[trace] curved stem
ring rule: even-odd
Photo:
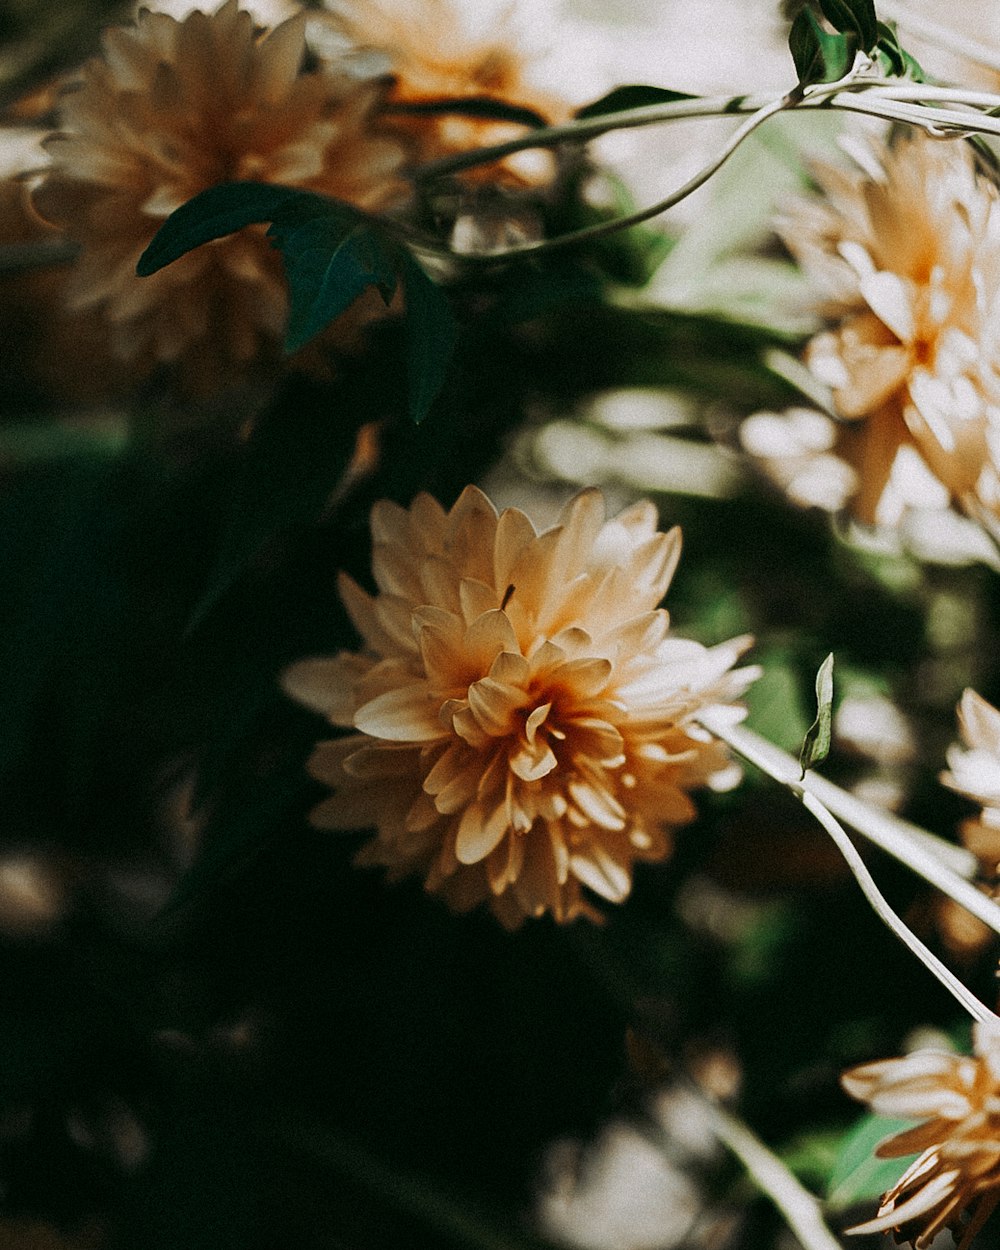
[[[702,721],[705,728],[725,742],[735,751],[789,789],[830,835],[846,861],[868,902],[879,917],[976,1020],[1000,1023],[1000,1019],[972,994],[908,927],[892,908],[880,891],[847,833],[815,791],[816,776],[809,774],[800,782],[794,774],[795,762],[763,739],[737,727],[725,727],[706,714]],[[959,878],[962,886],[973,891],[984,902],[990,901]],[[993,927],[1000,925],[1000,908],[990,905],[997,914]],[[760,750],[761,744],[771,748],[778,761],[766,750]],[[789,775],[785,760],[793,765],[793,775]],[[939,860],[937,869],[950,873]],[[838,788],[826,782],[826,787],[840,793]],[[912,866],[909,859],[898,857]],[[954,897],[950,889],[944,891]]]
[[[803,805],[820,823],[838,847],[870,905],[883,922],[952,994],[964,1009],[978,1022],[1000,1023],[1000,1019],[981,1002],[929,949],[909,928],[893,909],[881,893],[854,845],[841,825],[818,799],[804,789],[798,795]]]
[[[784,1163],[740,1120],[711,1100],[701,1096],[710,1115],[713,1130],[722,1143],[739,1159],[757,1188],[773,1202],[805,1250],[841,1250],[840,1244],[823,1220],[818,1200],[801,1183]]]
[[[488,253],[458,253],[464,258],[486,261],[548,252],[595,239],[640,224],[661,214],[687,197],[709,180],[755,129],[776,113],[790,106],[787,96],[763,106],[744,122],[730,138],[718,154],[696,174],[664,199],[645,209],[553,238]]]

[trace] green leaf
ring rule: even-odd
[[[926,74],[918,61],[900,45],[895,28],[890,24],[879,22],[877,26],[878,33],[877,50],[879,59],[884,70],[891,75],[909,78],[916,81],[926,81]]]
[[[799,758],[803,778],[808,770],[825,759],[830,750],[832,723],[833,678],[834,657],[831,652],[817,671],[815,687],[817,700],[817,717],[805,735]]]
[[[857,1203],[877,1198],[893,1186],[916,1156],[882,1159],[875,1155],[875,1148],[886,1138],[911,1126],[913,1121],[867,1114],[843,1139],[828,1182],[827,1201],[833,1209],[844,1209]]]
[[[653,86],[635,84],[620,86],[604,96],[576,111],[575,118],[580,120],[638,108],[698,98],[694,95]]]
[[[792,23],[789,39],[789,45],[801,87],[813,83],[834,81],[844,76],[852,65],[856,38],[840,33],[832,34],[825,31],[811,10],[803,8]]]
[[[384,109],[385,114],[391,116],[417,116],[454,115],[491,120],[507,121],[520,124],[533,128],[541,128],[548,125],[547,119],[536,111],[521,105],[517,105],[489,96],[477,96],[458,99],[452,98],[391,104]]]
[[[853,33],[857,36],[859,45],[864,52],[872,51],[878,37],[878,24],[872,0],[819,0],[821,10],[834,29],[845,34]]]
[[[249,225],[276,221],[284,210],[292,208],[296,216],[316,216],[331,210],[333,202],[312,193],[281,186],[252,182],[232,182],[211,187],[181,206],[167,218],[139,259],[136,271],[139,276],[149,276],[199,246],[232,233]]]
[[[405,343],[408,376],[407,381],[409,414],[415,423],[420,423],[426,416],[444,384],[457,341],[457,326],[447,299],[439,288],[408,253],[402,253],[402,268],[406,302]]]
[[[386,305],[390,302],[396,286],[395,272],[380,240],[370,228],[355,225],[345,236],[343,221],[337,217],[320,217],[286,231],[276,222],[267,233],[276,239],[284,257],[290,296],[290,309],[285,341],[286,352],[297,351],[347,309],[364,290],[373,285],[378,286]]]

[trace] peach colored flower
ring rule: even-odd
[[[556,526],[539,535],[519,509],[498,514],[481,491],[469,486],[449,513],[424,493],[407,509],[382,501],[373,510],[375,597],[342,576],[341,596],[363,641],[363,652],[302,661],[285,674],[285,687],[293,696],[354,733],[319,745],[308,767],[335,792],[311,814],[316,826],[337,829],[375,827],[376,837],[360,852],[359,863],[385,865],[394,879],[415,872],[459,910],[486,900],[507,926],[549,910],[560,922],[592,911],[583,888],[616,903],[629,894],[634,861],[662,861],[670,852],[670,829],[695,817],[688,789],[731,781],[733,768],[723,747],[696,724],[698,713],[738,698],[756,671],[729,671],[750,641],[742,637],[711,649],[668,635],[668,614],[658,608],[679,557],[680,532],[658,533],[655,507],[644,502],[605,522],[602,494],[588,489],[568,504]],[[728,706],[723,713],[739,720],[742,709]]]
[[[902,449],[914,448],[955,499],[974,493],[984,469],[992,469],[988,432],[1000,424],[998,380],[1000,369],[997,306],[1000,293],[1000,204],[995,186],[978,173],[968,144],[936,142],[921,133],[875,156],[870,152],[858,153],[865,170],[849,171],[824,165],[816,172],[824,198],[801,203],[779,227],[786,244],[816,282],[832,327],[811,340],[806,360],[817,377],[831,387],[839,414],[846,420],[837,448],[858,474],[853,510],[864,522],[895,522],[899,517],[886,515],[885,490]]]
[[[1000,894],[1000,713],[971,689],[966,689],[959,704],[958,719],[964,748],[956,744],[947,751],[948,769],[939,775],[943,784],[981,805],[980,816],[963,821],[959,828],[962,841],[978,860],[979,887],[994,898]],[[949,898],[939,904],[939,920],[944,938],[958,954],[971,955],[986,947],[994,937],[990,929]]]
[[[487,97],[533,110],[551,123],[568,119],[570,106],[537,83],[543,71],[543,52],[528,35],[526,11],[515,3],[464,3],[454,0],[329,0],[326,6],[331,24],[348,45],[379,57],[379,65],[394,75],[388,106]],[[427,161],[459,151],[499,143],[523,133],[523,127],[515,123],[445,114],[410,118],[398,115],[393,119],[416,144],[421,160]],[[521,182],[534,183],[550,178],[555,165],[545,152],[525,152],[504,161],[501,173]],[[497,167],[469,171],[471,177],[497,178]]]
[[[383,87],[325,69],[304,71],[305,17],[300,15],[261,35],[250,13],[229,0],[211,16],[196,10],[182,19],[142,10],[133,27],[113,27],[104,36],[103,55],[89,62],[61,104],[61,131],[47,143],[53,164],[34,197],[41,213],[83,246],[68,292],[74,309],[100,308],[106,318],[115,352],[140,366],[179,360],[202,390],[276,345],[286,319],[287,299],[280,258],[258,229],[246,230],[191,253],[148,279],[135,276],[136,260],[168,214],[202,190],[226,181],[249,179],[312,189],[373,210],[400,198],[401,143],[373,129],[372,116],[382,100]]]
[[[894,1158],[922,1152],[883,1198],[875,1218],[848,1231],[858,1234],[892,1230],[918,1250],[924,1250],[943,1227],[949,1227],[959,1240],[959,1250],[966,1250],[1000,1200],[1000,1027],[979,1023],[974,1028],[974,1056],[960,1055],[924,1050],[903,1057],[858,1066],[843,1073],[842,1084],[851,1096],[869,1104],[876,1114],[920,1121],[916,1126],[888,1138],[875,1149],[879,1158]]]

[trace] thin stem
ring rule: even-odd
[[[705,727],[728,744],[739,754],[785,786],[819,822],[838,847],[870,905],[881,920],[932,973],[974,1019],[985,1022],[1000,1023],[1000,1019],[975,997],[908,927],[892,908],[879,889],[845,830],[808,783],[817,780],[810,774],[801,781],[789,776],[785,766],[774,767],[774,760],[753,741],[758,735],[749,735],[752,741],[745,741],[739,728],[722,729],[708,714],[703,721]]]
[[[784,97],[766,105],[751,116],[737,129],[717,155],[696,174],[668,196],[651,206],[623,216],[549,239],[545,239],[496,252],[460,254],[463,258],[492,261],[499,257],[506,258],[548,252],[595,239],[642,223],[666,211],[690,195],[712,177],[754,130],[770,117],[789,106],[789,101]]]
[[[537,130],[501,143],[455,154],[427,164],[415,171],[414,176],[418,181],[427,181],[498,160],[523,150],[556,146],[562,143],[582,143],[619,129],[639,128],[676,120],[753,113],[773,102],[777,97],[738,95],[698,97],[616,112]]]
[[[819,1202],[801,1183],[784,1163],[740,1120],[706,1097],[704,1101],[711,1118],[713,1130],[726,1147],[739,1159],[757,1188],[773,1202],[805,1250],[841,1250],[841,1246],[823,1220]]]
[[[803,805],[817,820],[831,837],[845,859],[867,900],[882,921],[952,994],[964,1009],[977,1021],[1000,1023],[1000,1019],[981,1002],[929,949],[909,928],[892,908],[881,893],[858,852],[843,828],[828,810],[814,795],[802,789],[798,796]]]
[[[913,12],[908,8],[891,0],[880,0],[879,8],[882,16],[897,23],[905,30],[936,45],[989,69],[1000,72],[1000,55],[997,50],[977,40],[970,39],[947,27]]]
[[[978,133],[1000,135],[1000,118],[994,118],[978,113],[960,112],[894,101],[888,97],[872,93],[854,94],[843,92],[829,102],[831,107],[911,124],[932,131],[952,131],[958,134]]]

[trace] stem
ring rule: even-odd
[[[1000,1023],[1000,1019],[981,1002],[929,949],[909,928],[895,912],[879,890],[856,848],[841,825],[815,796],[804,790],[798,796],[805,807],[819,822],[837,845],[867,900],[883,923],[911,950],[952,994],[960,1004],[975,1020],[985,1023]]]
[[[845,830],[815,792],[817,778],[811,774],[801,781],[790,775],[782,758],[786,754],[751,732],[734,727],[727,729],[717,726],[710,715],[704,718],[703,725],[738,753],[786,787],[820,823],[840,850],[867,900],[883,923],[915,954],[973,1018],[981,1022],[1000,1023],[1000,1019],[975,997],[908,927],[892,908],[879,889]],[[823,788],[842,794],[838,787],[826,782]],[[962,885],[986,901],[985,897],[962,880]],[[990,904],[998,914],[993,926],[1000,925],[1000,909]],[[938,869],[951,874],[939,860]],[[760,750],[760,744],[766,745],[771,751]],[[789,755],[786,760],[796,768]]]
[[[828,1228],[822,1217],[818,1200],[804,1187],[788,1168],[744,1123],[706,1097],[705,1103],[712,1120],[712,1126],[717,1136],[740,1161],[759,1190],[773,1202],[805,1250],[841,1250],[841,1245]]]
[[[419,181],[426,181],[492,162],[523,150],[556,146],[563,142],[582,143],[619,129],[638,128],[676,120],[723,116],[733,114],[754,113],[777,99],[773,96],[732,95],[728,96],[700,97],[621,111],[540,129],[505,142],[455,154],[424,165],[413,176]]]
[[[791,105],[788,99],[784,97],[767,104],[752,115],[737,129],[717,155],[695,175],[669,195],[653,205],[630,214],[564,234],[551,239],[545,239],[496,252],[478,253],[458,253],[464,259],[489,261],[551,251],[599,238],[639,224],[661,214],[687,197],[709,180],[754,130],[770,117]]]

